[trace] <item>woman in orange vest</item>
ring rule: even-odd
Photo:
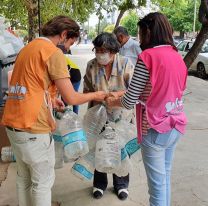
[[[51,113],[52,106],[58,109],[63,108],[63,102],[56,99],[50,101],[56,87],[66,103],[73,105],[78,105],[92,100],[103,101],[106,96],[104,92],[100,91],[93,93],[83,94],[75,92],[69,78],[69,73],[66,64],[65,58],[61,50],[56,47],[59,43],[64,44],[71,45],[80,37],[80,29],[77,23],[73,20],[65,16],[57,16],[44,25],[42,31],[43,37],[37,38],[24,47],[20,52],[16,60],[10,84],[8,98],[6,102],[2,123],[6,126],[7,134],[10,140],[12,148],[16,157],[17,165],[17,193],[20,206],[51,206],[51,188],[54,182],[55,177],[54,172],[54,166],[55,158],[53,141],[50,134],[55,127],[54,119]]]

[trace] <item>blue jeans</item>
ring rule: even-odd
[[[143,140],[141,144],[141,148],[143,161],[145,167],[148,183],[149,191],[150,199],[149,197],[150,206],[170,206],[171,194],[170,183],[170,179],[172,164],[172,162],[177,141],[181,135],[181,133],[175,129],[163,134],[159,133],[153,129],[149,129],[147,135],[143,136]]]
[[[72,83],[73,86],[75,91],[78,92],[81,81],[77,82]],[[77,114],[78,114],[78,112],[79,106],[77,105],[73,105],[73,112]]]

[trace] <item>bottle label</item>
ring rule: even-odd
[[[53,135],[53,137],[54,141],[58,142],[62,142],[62,136],[57,135]]]
[[[121,160],[123,160],[127,157],[128,153],[127,154],[126,148],[122,148],[121,151]]]
[[[93,174],[89,171],[82,165],[77,163],[75,163],[72,168],[77,172],[81,174],[83,176],[89,180],[91,180],[93,176]]]
[[[137,138],[135,138],[131,140],[125,145],[125,148],[127,152],[129,155],[129,156],[133,155],[136,151],[140,149],[140,144],[139,146]]]
[[[76,131],[68,134],[62,137],[62,141],[64,145],[65,146],[72,143],[80,141],[82,142],[86,142],[87,140],[84,130],[78,130],[80,131]]]

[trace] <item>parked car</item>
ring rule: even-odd
[[[183,41],[183,39],[179,37],[173,37],[173,40],[176,47],[181,41]]]
[[[195,70],[197,73],[198,77],[202,78],[203,79],[207,78],[208,70],[208,41],[207,39],[202,48],[200,52],[195,60],[190,67],[190,69]],[[181,42],[177,45],[178,52],[182,55],[183,59],[189,51],[192,46],[193,46],[194,40],[185,40]]]

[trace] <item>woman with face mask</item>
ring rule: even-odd
[[[129,86],[131,78],[133,74],[134,66],[129,59],[118,54],[120,47],[120,45],[113,34],[107,33],[102,33],[96,37],[93,42],[95,55],[96,57],[90,61],[88,63],[85,76],[84,77],[84,93],[92,92],[101,90],[106,92],[110,92],[112,96],[113,95],[117,97],[121,96]],[[93,191],[93,197],[97,199],[101,198],[106,188],[108,183],[107,178],[107,174],[95,170],[94,174]],[[119,199],[124,200],[128,197],[128,193],[129,175],[123,177],[119,177],[113,174],[113,179],[114,189]],[[116,121],[114,114],[111,109],[107,108],[108,118],[109,121]],[[89,108],[99,103],[95,101],[91,101],[88,106]],[[128,112],[127,110],[124,112]]]

